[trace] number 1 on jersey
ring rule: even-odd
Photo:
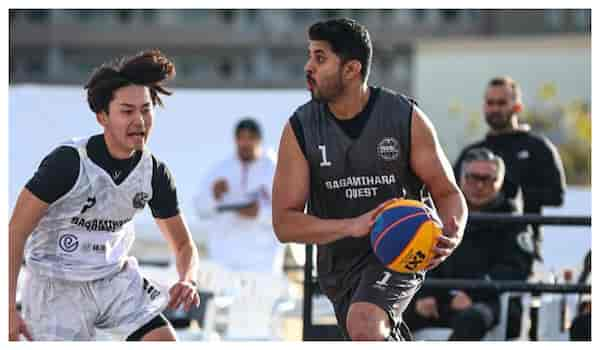
[[[321,152],[322,160],[320,164],[321,167],[326,167],[331,166],[331,161],[330,163],[327,159],[326,150],[326,146],[324,145],[319,145],[318,148],[319,148]]]
[[[392,274],[391,273],[387,271],[383,271],[383,276],[379,281],[378,279],[375,283],[381,286],[387,286],[387,283],[392,276]]]

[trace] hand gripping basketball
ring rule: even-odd
[[[405,199],[397,199],[387,204],[377,216],[370,235],[372,249],[380,261],[388,268],[395,271],[405,273],[411,273],[425,270],[435,256],[434,248],[439,238],[442,234],[442,225],[436,213],[422,202]]]

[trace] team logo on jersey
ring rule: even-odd
[[[94,197],[88,197],[86,203],[83,207],[80,213],[80,214],[84,214],[87,210],[93,207],[96,203],[96,198]]]
[[[139,192],[137,193],[136,193],[133,199],[133,207],[136,209],[143,209],[149,198],[149,194],[144,192]]]
[[[530,155],[528,150],[522,150],[517,153],[517,158],[520,159],[527,159],[531,156]]]
[[[379,156],[383,159],[387,161],[392,161],[398,159],[400,153],[399,146],[399,142],[395,138],[391,137],[387,137],[382,139],[379,143],[377,147],[377,152]]]
[[[59,247],[64,251],[70,253],[74,251],[78,248],[79,244],[78,238],[75,235],[71,234],[66,234],[61,236],[58,243],[59,243]]]

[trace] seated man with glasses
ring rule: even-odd
[[[468,220],[462,243],[445,263],[428,272],[428,278],[515,280],[526,280],[533,260],[533,243],[532,234],[526,226],[502,223],[474,223]],[[429,327],[449,327],[453,329],[449,340],[481,340],[489,330],[497,324],[499,313],[499,296],[497,292],[481,290],[452,290],[436,289],[424,287],[414,298],[405,315],[405,321],[413,331]],[[467,152],[463,159],[461,176],[459,184],[467,202],[470,213],[518,213],[519,209],[512,200],[508,200],[501,191],[505,173],[505,167],[502,159],[486,148],[476,148]],[[518,323],[511,323],[510,319],[519,318],[521,313],[518,307],[509,312],[509,326],[520,327]]]

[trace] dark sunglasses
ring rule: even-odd
[[[493,105],[501,106],[505,106],[508,104],[508,100],[506,99],[486,99],[486,101],[485,101],[488,106],[495,106]]]

